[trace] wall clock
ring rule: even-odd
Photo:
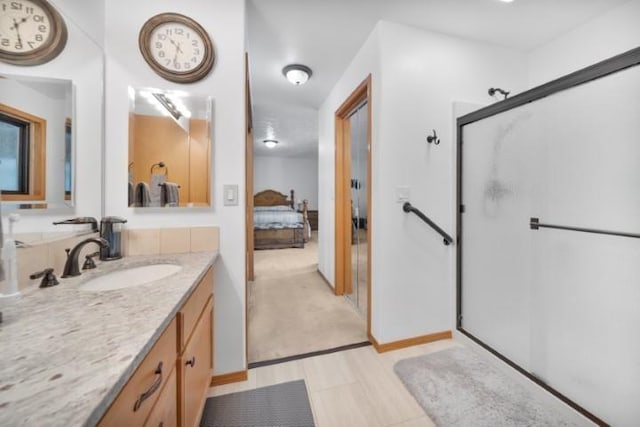
[[[215,54],[212,42],[209,36],[202,26],[192,19],[186,16],[174,13],[163,13],[150,18],[143,26],[139,35],[139,47],[145,60],[157,74],[170,81],[181,83],[189,83],[197,81],[205,77],[211,70],[214,64]]]
[[[67,29],[64,21],[59,13],[46,0],[0,0],[0,60],[11,64],[29,66],[42,64],[53,59],[63,50],[67,40]]]

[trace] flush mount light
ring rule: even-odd
[[[283,68],[282,73],[286,77],[288,81],[295,85],[301,85],[306,83],[312,74],[312,70],[308,67],[303,65],[297,64],[292,64]]]
[[[278,141],[276,140],[270,139],[266,139],[268,140],[264,140],[263,142],[267,148],[274,148],[278,143]]]

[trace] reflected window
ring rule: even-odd
[[[29,162],[29,123],[19,119],[0,113],[0,188],[3,193],[12,194],[27,194],[29,186],[28,178]]]
[[[46,120],[21,111],[0,103],[0,188],[4,200],[35,200],[44,199],[45,192],[44,167],[46,159],[44,153]]]

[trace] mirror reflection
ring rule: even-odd
[[[73,175],[73,135],[72,131],[73,101],[73,86],[70,80],[4,75],[0,75],[0,188],[3,202],[14,208],[31,209],[72,206]]]
[[[206,96],[194,96],[182,91],[170,91],[148,88],[129,88],[130,103],[129,134],[128,198],[130,207],[191,207],[210,206],[211,146],[211,98]]]

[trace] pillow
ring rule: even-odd
[[[287,211],[294,210],[289,206],[280,205],[278,206],[258,206],[254,207],[254,211]]]

